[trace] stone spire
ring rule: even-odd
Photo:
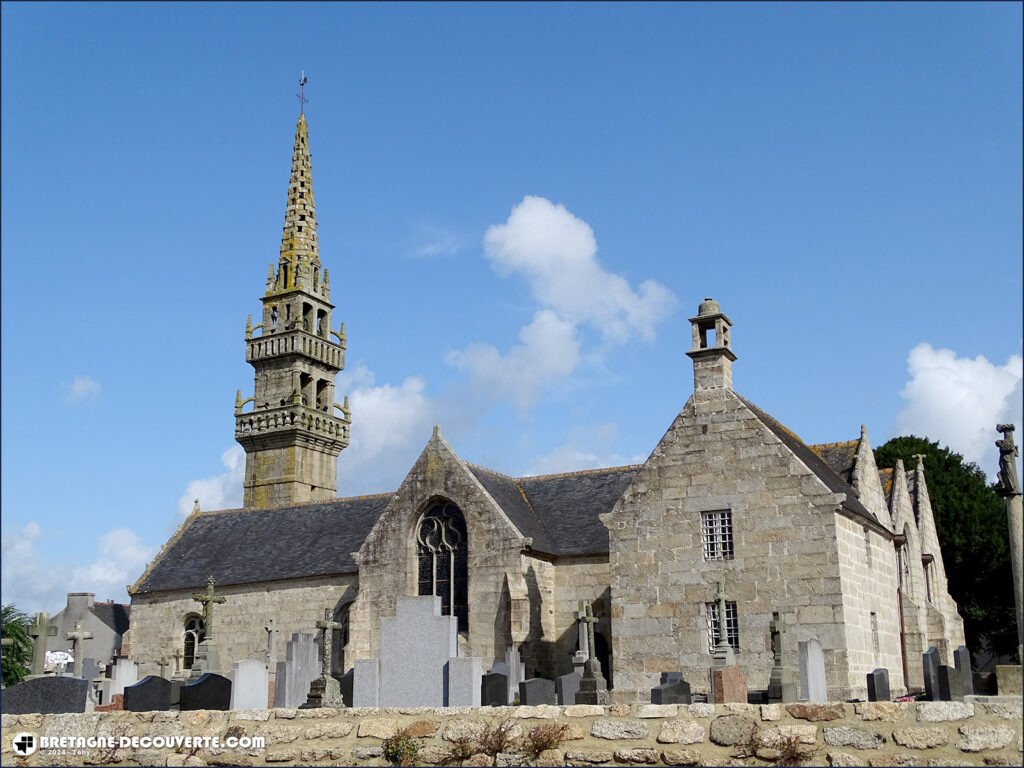
[[[311,159],[309,148],[308,130],[305,116],[303,112],[299,117],[295,137],[279,263],[306,264],[320,268],[315,204],[311,172]]]
[[[264,507],[335,498],[337,491],[337,457],[349,441],[350,416],[346,398],[344,406],[335,402],[334,377],[344,367],[345,341],[343,324],[340,331],[333,330],[329,283],[319,257],[307,124],[304,114],[300,114],[295,136],[279,263],[270,265],[263,302],[262,322],[254,326],[249,319],[245,330],[246,359],[255,369],[254,394],[244,400],[239,392],[235,401],[236,439],[247,452],[243,502],[246,507]],[[252,411],[242,411],[252,401]]]

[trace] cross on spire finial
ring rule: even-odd
[[[303,69],[300,75],[300,79],[299,83],[300,87],[300,91],[297,95],[300,102],[300,114],[304,113],[304,105],[309,102],[304,96],[304,87],[308,80],[304,73]]]

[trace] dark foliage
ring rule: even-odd
[[[1017,641],[1011,570],[1008,547],[1008,530],[1004,502],[987,482],[985,474],[977,465],[964,461],[962,456],[923,437],[896,437],[875,450],[878,468],[894,468],[897,459],[902,459],[909,473],[917,466],[914,454],[924,454],[925,477],[944,563],[950,593],[957,604],[964,622],[966,641],[975,662],[984,662],[991,653],[1016,656]]]

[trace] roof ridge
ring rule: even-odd
[[[246,507],[211,510],[200,510],[199,515],[205,516],[239,512],[256,512],[270,510],[276,510],[346,501],[351,501],[393,496],[396,491],[345,497],[337,497],[327,500],[318,500],[295,503],[288,503],[273,505],[265,507]]]
[[[810,448],[824,448],[834,446],[849,446],[859,444],[859,438],[856,439],[841,441],[811,444],[807,446]]]
[[[463,460],[463,463],[472,468],[478,469],[505,478],[514,482],[517,478],[487,467],[467,461]]]
[[[519,478],[513,478],[519,481],[527,481],[568,477],[580,475],[594,474],[603,472],[624,471],[642,468],[643,464],[633,464],[613,467],[596,468],[543,475],[526,475]]]

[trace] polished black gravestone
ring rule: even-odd
[[[533,678],[519,683],[520,704],[525,706],[546,705],[557,705],[555,681],[542,678]]]
[[[483,675],[481,679],[481,706],[508,706],[508,675],[498,671],[492,671]]]
[[[170,709],[172,701],[171,690],[172,686],[171,682],[161,677],[153,675],[148,675],[135,684],[124,688],[122,708],[127,711],[145,712],[152,711],[166,711]]]
[[[677,680],[671,680],[651,689],[651,704],[691,704],[691,695],[690,684],[682,679],[681,677]],[[665,675],[663,672],[662,678],[664,681]]]
[[[212,673],[203,673],[196,682],[183,686],[180,695],[180,710],[229,710],[230,706],[231,680],[222,676]]]
[[[90,682],[82,678],[59,676],[46,676],[28,680],[5,689],[0,700],[0,708],[3,714],[27,714],[34,713],[49,714],[80,713],[86,711]]]
[[[937,648],[932,646],[924,653],[922,659],[926,700],[933,701],[939,700],[938,669],[941,664],[940,656]]]
[[[352,700],[354,681],[354,668],[350,670],[338,678],[341,697],[343,702],[346,707],[352,707]]]
[[[958,670],[944,665],[938,668],[938,682],[939,700],[946,701],[963,701],[962,682]]]
[[[867,685],[868,701],[891,701],[891,696],[888,670],[884,668],[878,668],[867,675]]]
[[[668,683],[683,682],[683,674],[678,671],[672,671],[670,672],[662,672],[660,675],[660,685],[664,685]]]

